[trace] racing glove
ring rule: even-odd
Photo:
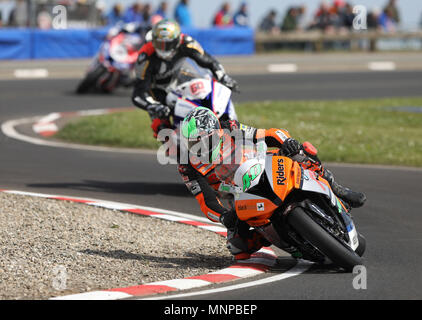
[[[169,118],[171,111],[171,109],[167,106],[160,104],[150,104],[146,109],[152,119],[165,119]]]
[[[158,136],[159,131],[163,129],[171,128],[171,124],[169,120],[167,119],[154,118],[151,124],[152,131],[153,129],[153,134],[154,138],[157,138]]]
[[[237,92],[239,89],[238,83],[228,75],[223,72],[224,71],[219,70],[216,74],[217,74],[218,81],[224,85],[232,90]]]
[[[292,138],[289,138],[285,140],[282,146],[282,150],[285,156],[291,157],[299,153],[301,149],[302,148],[300,143],[296,140]]]

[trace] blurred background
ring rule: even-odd
[[[148,28],[157,17],[174,18],[182,25],[183,30],[196,38],[210,53],[220,55],[251,55],[257,52],[298,51],[328,51],[339,50],[343,51],[360,50],[370,51],[403,50],[422,50],[422,1],[406,0],[366,0],[363,7],[355,7],[362,4],[358,1],[334,0],[312,0],[290,1],[271,0],[227,1],[173,0],[164,1],[99,0],[0,0],[0,59],[67,58],[78,58],[94,56],[109,28],[119,23],[137,22]],[[48,47],[47,54],[40,52],[40,46]],[[68,44],[72,44],[71,51]]]

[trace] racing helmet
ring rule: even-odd
[[[219,120],[215,113],[209,109],[204,107],[197,107],[190,112],[184,119],[181,126],[181,136],[185,145],[191,154],[198,156],[203,163],[211,163],[218,159],[219,157],[223,142],[223,131]]]
[[[175,54],[180,44],[181,37],[181,33],[179,24],[175,21],[167,19],[163,19],[154,25],[152,31],[152,42],[156,52],[159,57],[166,60],[170,60]]]

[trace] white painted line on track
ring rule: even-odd
[[[83,293],[64,296],[61,296],[48,299],[50,300],[114,300],[127,298],[132,297],[132,296],[123,292],[101,291],[93,291],[91,292],[87,292]]]
[[[390,61],[380,61],[376,62],[369,62],[368,65],[368,69],[372,71],[392,71],[396,70],[396,65],[394,62]]]
[[[7,137],[22,141],[33,144],[43,146],[65,148],[84,150],[91,151],[112,152],[121,153],[144,154],[154,154],[157,152],[153,150],[136,149],[122,148],[118,148],[95,146],[83,145],[81,144],[67,143],[36,138],[21,134],[16,131],[15,127],[21,125],[33,123],[39,121],[43,117],[33,117],[31,118],[26,118],[14,120],[7,121],[1,124],[1,130]]]
[[[267,66],[267,70],[272,73],[293,73],[298,71],[298,66],[295,64],[271,64]]]
[[[137,298],[141,296],[154,295],[158,293],[165,293],[176,290],[181,290],[192,289],[207,286],[216,283],[221,283],[254,276],[265,273],[268,269],[266,266],[274,266],[276,257],[274,251],[267,247],[253,254],[250,259],[244,261],[244,263],[238,263],[230,267],[208,274],[180,279],[167,280],[144,284],[123,288],[118,288],[106,290],[97,290],[95,291],[51,298],[55,300],[113,300],[127,298]],[[21,191],[0,189],[0,192],[4,192],[12,194],[28,195],[65,201],[81,202],[92,206],[94,201],[100,207],[117,209],[123,212],[130,212],[153,217],[160,218],[160,211],[173,212],[169,210],[156,209],[152,211],[145,209],[137,210],[145,207],[109,201],[58,195],[50,195]],[[270,277],[275,281],[290,277],[304,272],[307,268],[302,271],[293,268],[282,274],[281,277]],[[199,220],[196,216],[185,214],[185,216],[190,216],[194,220]],[[180,223],[192,224],[184,219]],[[258,282],[261,284],[271,282],[266,280]],[[225,288],[239,288],[239,286],[231,286]],[[257,286],[257,281],[252,282]],[[240,286],[245,288],[245,283]],[[177,217],[174,221],[178,221]],[[266,258],[266,260],[258,261]],[[249,266],[253,264],[256,266]]]
[[[17,119],[7,121],[1,124],[1,130],[7,137],[33,144],[43,146],[56,147],[92,151],[139,154],[147,154],[151,155],[156,153],[156,150],[134,149],[93,146],[62,142],[36,138],[21,134],[16,131],[15,127],[21,125],[39,122],[44,116],[37,116],[37,117]],[[414,167],[409,167],[393,165],[363,164],[341,163],[328,163],[327,161],[326,165],[330,166],[352,168],[367,168],[371,169],[394,170],[414,171],[421,172],[422,168]],[[91,114],[102,113],[105,109],[96,109],[92,110],[87,110],[86,113]],[[210,220],[204,219],[208,222]]]
[[[16,69],[14,72],[14,74],[15,78],[26,79],[46,78],[49,76],[49,73],[47,69]]]
[[[174,279],[172,280],[168,280],[156,282],[149,283],[149,285],[160,285],[167,286],[175,288],[179,290],[191,289],[192,288],[204,286],[211,284],[210,282],[198,279]]]
[[[294,267],[283,273],[278,275],[266,278],[239,284],[227,286],[221,288],[211,289],[195,292],[190,293],[173,295],[162,297],[149,298],[139,299],[140,300],[156,300],[177,299],[181,299],[186,297],[195,296],[218,293],[235,290],[242,289],[254,286],[257,286],[287,279],[301,274],[308,270],[313,264],[313,263],[306,261],[299,261]]]

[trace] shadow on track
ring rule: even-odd
[[[107,251],[86,249],[79,252],[84,254],[93,255],[121,260],[133,260],[144,261],[155,264],[161,268],[181,268],[179,267],[188,268],[224,268],[230,266],[233,262],[225,256],[206,255],[189,252],[185,252],[182,257],[165,257],[157,255],[149,255],[127,252],[123,250],[115,250]]]
[[[60,183],[45,183],[29,184],[26,186],[33,188],[67,189],[98,192],[117,193],[144,195],[156,195],[158,194],[181,197],[192,197],[183,183],[165,183],[143,182],[110,182],[91,180],[84,180],[83,182],[77,183],[73,182],[67,183],[66,182]]]

